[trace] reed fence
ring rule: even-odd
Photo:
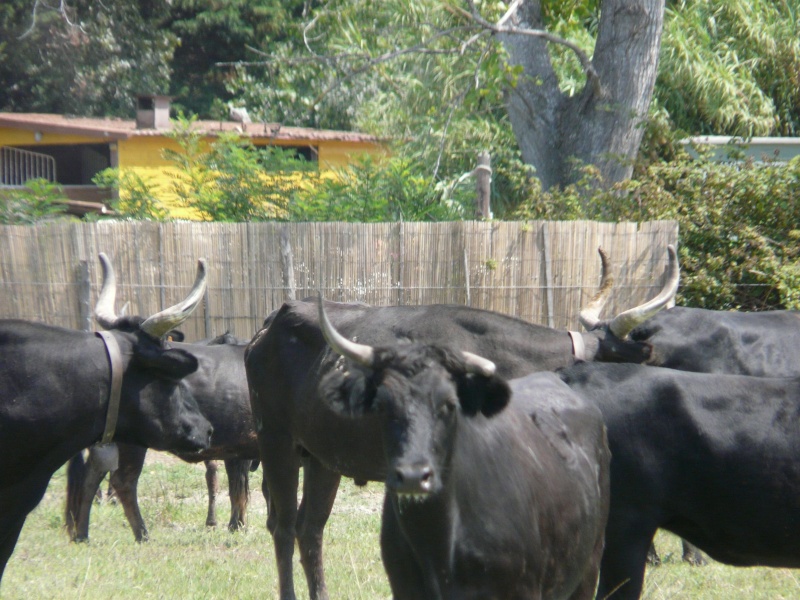
[[[208,290],[202,307],[182,326],[189,341],[228,332],[249,340],[267,315],[288,299],[315,296],[320,289],[328,300],[360,301],[375,305],[450,303],[468,305],[513,315],[532,322],[560,328],[578,328],[577,313],[597,290],[600,274],[599,245],[609,254],[616,284],[606,312],[611,314],[655,296],[663,281],[668,244],[678,244],[678,225],[671,221],[638,223],[473,221],[467,222],[354,224],[350,223],[272,223],[124,222],[104,221],[91,223],[58,222],[31,226],[0,226],[0,318],[20,318],[85,330],[97,328],[90,317],[102,280],[98,253],[108,253],[117,274],[117,311],[147,316],[183,299],[193,283],[197,258],[206,257],[209,268]]]

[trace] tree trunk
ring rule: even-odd
[[[576,168],[589,163],[598,167],[602,185],[607,186],[630,177],[643,133],[642,122],[646,119],[656,78],[664,11],[664,0],[603,0],[600,6],[600,20],[592,64],[599,77],[600,88],[587,85],[572,98],[561,92],[551,62],[547,43],[542,38],[518,34],[504,34],[499,37],[509,54],[510,64],[523,67],[523,71],[516,86],[508,90],[506,101],[508,114],[524,160],[535,168],[544,189],[574,182],[579,174]],[[528,0],[521,3],[510,22],[517,27],[544,30],[539,0]]]

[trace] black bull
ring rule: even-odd
[[[194,396],[202,412],[215,429],[209,446],[200,453],[172,452],[187,462],[206,462],[206,477],[209,496],[209,508],[206,522],[210,527],[216,524],[215,502],[216,498],[216,465],[210,464],[213,459],[224,460],[229,479],[229,488],[232,508],[229,529],[234,530],[245,524],[247,504],[249,499],[249,471],[254,460],[259,459],[257,442],[253,424],[243,360],[245,346],[229,334],[190,344],[173,343],[172,347],[185,350],[197,358],[198,368],[185,378],[185,384]],[[71,459],[68,471],[67,496],[65,522],[71,538],[76,541],[88,541],[91,506],[100,482],[107,471],[112,470],[111,485],[116,492],[137,542],[147,539],[148,533],[138,505],[137,487],[147,450],[144,446],[119,443],[118,466],[107,463],[108,447],[90,449],[86,463],[80,453]],[[96,320],[106,329],[115,330],[122,321],[115,311],[116,289],[116,275],[109,257],[101,253],[100,258],[103,269],[103,282],[95,310]],[[169,331],[170,336],[180,332]]]
[[[602,415],[594,403],[575,394],[553,373],[537,373],[509,382],[495,374],[496,366],[484,358],[438,345],[400,343],[387,348],[353,343],[335,332],[324,314],[320,318],[327,341],[335,351],[348,359],[347,369],[330,371],[318,385],[322,400],[335,414],[367,422],[382,433],[387,478],[381,533],[382,557],[395,599],[446,598],[492,598],[591,599],[594,595],[603,548],[604,531],[609,507],[609,453]]]
[[[800,567],[800,379],[695,373],[638,365],[586,364],[566,368],[558,374],[572,389],[599,404],[606,424],[611,452],[611,507],[607,528],[598,595],[622,600],[640,597],[647,551],[657,527],[667,529],[692,542],[720,562],[738,566]]]
[[[244,358],[264,473],[263,491],[270,503],[268,527],[274,539],[281,599],[294,599],[292,557],[296,540],[312,598],[327,598],[322,561],[322,534],[333,505],[341,476],[352,477],[358,483],[384,480],[380,435],[375,429],[337,417],[324,409],[317,395],[317,383],[324,374],[337,367],[339,358],[329,350],[319,327],[317,301],[296,301],[287,303],[267,319],[264,329],[254,337]],[[571,334],[495,313],[453,305],[382,307],[325,302],[325,308],[334,326],[347,337],[372,346],[392,345],[398,341],[445,342],[457,348],[478,354],[496,363],[499,376],[509,379],[542,370],[552,370],[575,363]],[[587,360],[599,360],[624,353],[624,331],[611,326],[623,322],[634,328],[634,309],[612,319],[610,326],[578,335],[585,348]],[[673,298],[678,278],[674,249],[670,248],[670,270],[664,290],[638,313],[645,319]],[[304,469],[302,501],[298,509],[297,494],[301,464]],[[638,345],[630,360],[645,360]],[[594,304],[592,310],[599,312],[600,305]]]
[[[238,529],[246,523],[246,514],[249,495],[249,472],[253,461],[259,459],[258,448],[249,401],[243,359],[245,346],[237,344],[208,345],[172,343],[171,347],[184,349],[197,357],[199,368],[185,379],[185,384],[194,396],[201,411],[215,428],[209,446],[200,453],[170,452],[183,460],[193,463],[215,460],[224,460],[228,476],[231,505],[230,530]],[[71,538],[75,541],[88,541],[91,506],[100,482],[108,470],[90,449],[89,457],[85,464],[80,454],[71,460],[68,473],[66,521]],[[148,539],[148,532],[139,508],[137,490],[147,451],[146,447],[120,443],[118,468],[111,473],[111,484],[122,506],[137,542]],[[215,465],[207,465],[206,475],[209,494],[209,506],[206,525],[215,526]]]
[[[629,338],[632,345],[638,344],[644,353],[649,353],[646,364],[693,372],[738,374],[769,377],[800,376],[800,354],[797,350],[797,341],[800,336],[800,312],[782,310],[757,312],[718,311],[684,307],[674,307],[657,314],[631,331]],[[697,565],[705,562],[700,552],[684,543],[684,559]],[[589,328],[603,323],[589,320],[583,323]],[[653,548],[649,561],[657,563],[658,559]]]
[[[112,381],[111,366],[104,341],[92,334],[22,321],[1,321],[0,327],[0,440],[0,579],[28,514],[38,505],[54,472],[76,453],[99,440],[104,432]],[[161,448],[181,448],[188,452],[200,450],[208,445],[212,430],[210,423],[201,415],[193,397],[181,380],[197,368],[197,360],[186,351],[165,348],[160,337],[187,317],[201,299],[205,288],[205,266],[201,260],[195,285],[186,301],[147,319],[128,318],[112,334],[120,349],[121,392],[114,439]]]

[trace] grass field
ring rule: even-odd
[[[56,474],[41,505],[29,516],[0,587],[0,597],[7,600],[66,599],[241,599],[277,597],[277,582],[271,538],[265,529],[266,507],[260,490],[261,472],[252,475],[248,530],[231,535],[224,525],[212,531],[205,527],[206,497],[203,465],[189,465],[167,455],[150,452],[140,483],[140,504],[150,532],[150,542],[136,545],[120,507],[106,502],[93,508],[89,544],[70,544],[62,527],[65,484],[63,469]],[[392,597],[380,559],[378,540],[382,486],[374,483],[360,489],[346,481],[341,489],[324,537],[327,584],[332,598],[373,600]],[[700,569],[681,564],[679,539],[661,532],[655,541],[665,564],[648,570],[644,598],[705,600],[800,599],[800,572],[786,569],[737,569],[714,563]],[[221,493],[218,502],[218,521],[226,526],[229,514],[228,493]],[[304,577],[295,552],[295,577],[298,597],[307,597]],[[222,489],[227,489],[223,470]]]

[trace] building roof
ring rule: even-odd
[[[0,126],[24,130],[102,138],[108,140],[120,140],[140,136],[162,136],[168,131],[164,129],[137,129],[135,120],[131,119],[79,117],[40,113],[18,113],[0,112]],[[193,130],[209,136],[214,136],[224,132],[236,132],[245,137],[287,142],[318,142],[331,141],[376,143],[381,141],[378,137],[358,132],[327,130],[286,126],[274,123],[242,123],[230,121],[195,121],[192,126]]]

